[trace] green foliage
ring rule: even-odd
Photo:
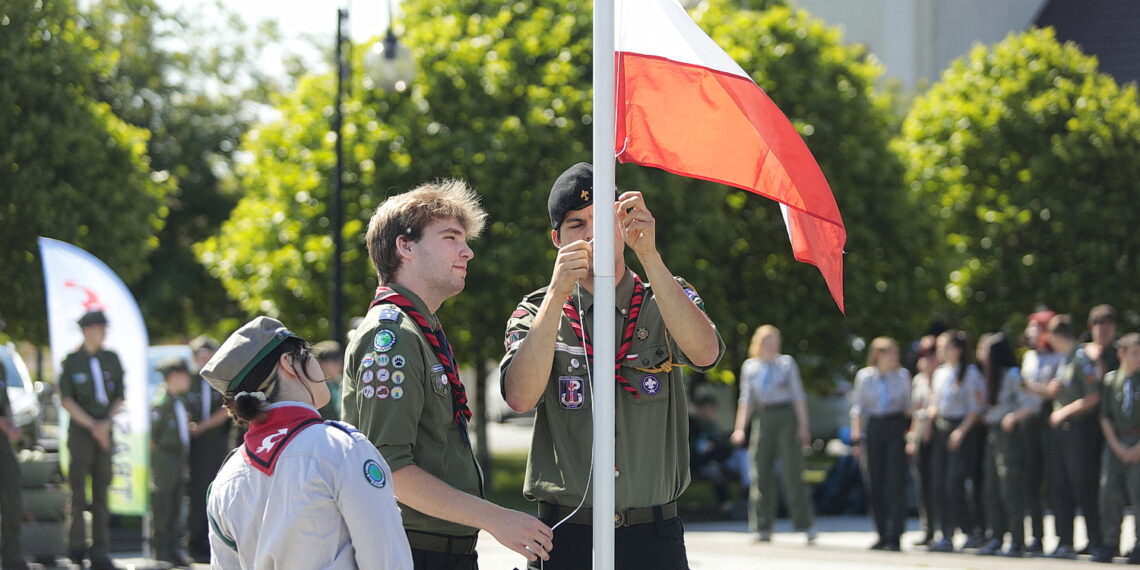
[[[13,337],[44,343],[47,337],[42,275],[35,236],[52,237],[78,245],[102,259],[127,282],[146,271],[145,255],[157,245],[156,233],[161,229],[166,212],[164,203],[173,186],[168,172],[152,170],[146,151],[149,133],[117,118],[109,105],[98,100],[93,78],[110,70],[108,54],[99,52],[97,43],[82,31],[73,4],[64,1],[11,0],[0,17],[0,69],[4,70],[0,86],[0,170],[0,266],[4,267],[4,290],[0,300],[0,309]]]
[[[1121,90],[1110,76],[1098,73],[1095,58],[1082,54],[1074,44],[1059,45],[1051,28],[1010,35],[995,47],[975,47],[967,57],[955,61],[939,82],[917,100],[905,121],[896,147],[907,167],[907,183],[937,222],[936,229],[950,265],[944,295],[961,316],[964,327],[975,330],[1022,325],[1024,316],[1039,302],[1080,317],[1094,303],[1109,302],[1121,308],[1140,306],[1140,296],[1131,280],[1140,270],[1140,237],[1134,232],[1137,183],[1140,176],[1140,117],[1135,84]]]
[[[386,196],[438,177],[462,177],[477,187],[492,218],[476,249],[465,292],[443,306],[442,315],[462,362],[499,358],[505,319],[523,294],[547,284],[554,256],[545,205],[551,181],[572,162],[590,159],[591,8],[589,3],[565,0],[536,5],[468,0],[406,0],[405,41],[412,47],[419,71],[412,87],[405,93],[383,93],[355,88],[345,105],[346,300],[351,314],[363,313],[376,283],[362,240],[369,214]],[[847,319],[837,312],[816,269],[793,261],[777,204],[743,192],[632,166],[619,167],[619,187],[643,190],[661,226],[659,244],[672,271],[691,280],[703,295],[731,350],[721,366],[738,368],[751,330],[768,321],[783,328],[789,352],[807,356],[808,369],[840,371],[850,356],[848,335],[912,332],[913,306],[921,306],[925,243],[920,220],[910,214],[899,161],[887,148],[890,120],[887,102],[873,93],[877,70],[858,48],[841,46],[838,34],[805,15],[780,7],[764,12],[740,10],[725,0],[704,7],[699,21],[755,77],[804,133],[836,192],[848,227]],[[249,132],[241,146],[253,159],[237,171],[245,194],[219,235],[198,245],[198,255],[246,311],[279,315],[300,332],[314,338],[327,333],[330,272],[329,182],[334,162],[331,122],[335,78],[327,75],[303,78],[297,90],[276,102],[282,119]],[[807,380],[822,385],[823,374],[808,375]]]

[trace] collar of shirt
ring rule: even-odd
[[[283,407],[295,406],[298,407],[306,408],[312,411],[317,412],[318,411],[313,405],[303,402],[290,400],[286,401],[275,402],[266,406],[266,410],[270,410]]]
[[[615,305],[618,310],[624,313],[629,307],[634,288],[634,282],[631,269],[626,268],[621,280],[615,285]],[[592,307],[594,300],[594,294],[584,288],[575,288],[574,292],[571,293],[571,297],[576,301],[580,298],[581,305],[579,309],[582,315],[585,315]]]
[[[408,288],[394,283],[384,285],[389,287],[402,295],[412,302],[417,311],[426,318],[433,330],[440,330],[440,322],[434,313],[431,312],[421,298]]]

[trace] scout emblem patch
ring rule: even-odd
[[[384,368],[377,370],[376,378],[378,382],[387,382],[389,378],[390,374],[389,369]]]
[[[376,460],[370,459],[364,463],[364,474],[367,481],[373,486],[377,488],[383,488],[386,484],[386,477],[384,472]]]
[[[400,312],[397,307],[390,305],[384,305],[379,312],[378,317],[380,321],[388,321],[395,322],[399,320],[400,316]]]
[[[396,334],[391,329],[380,329],[374,337],[373,344],[376,351],[381,352],[387,352],[393,348],[396,344]]]
[[[653,375],[647,375],[642,379],[641,385],[644,392],[649,395],[655,395],[660,391],[661,385],[657,378]]]
[[[405,373],[402,371],[395,371],[391,376],[392,382],[397,385],[402,384],[405,378]]]
[[[375,363],[379,366],[387,366],[389,362],[389,356],[386,354],[381,354],[376,356]]]
[[[570,376],[563,376],[559,378],[559,401],[563,408],[568,409],[577,409],[581,408],[584,402],[584,389],[582,377]]]
[[[364,356],[361,361],[361,366],[366,368],[370,367],[374,364],[375,360],[373,354],[369,353]]]
[[[649,333],[647,329],[642,327],[643,328],[638,328],[636,332],[637,338],[641,340],[645,340],[649,337]]]
[[[362,390],[362,394],[363,398],[370,398],[374,396],[375,392],[375,387],[368,385],[370,386],[365,386]]]
[[[73,374],[73,382],[80,384],[84,383],[88,381],[88,374],[84,372],[81,372]]]
[[[363,382],[367,384],[372,382],[374,378],[374,374],[373,370],[365,370],[361,378]]]
[[[376,398],[380,399],[384,399],[388,398],[390,393],[390,389],[386,386],[378,386],[375,393]]]
[[[404,395],[404,391],[402,387],[394,387],[391,391],[391,398],[395,400],[396,399],[400,399]]]
[[[527,310],[522,308],[518,308],[511,314],[511,318],[519,318],[527,316],[529,314]]]
[[[405,357],[397,354],[392,357],[391,361],[393,368],[402,368],[406,362]]]

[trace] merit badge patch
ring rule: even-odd
[[[405,373],[402,371],[395,371],[391,376],[392,382],[397,385],[402,384],[405,379]]]
[[[390,372],[387,368],[382,368],[377,371],[376,378],[378,382],[387,382],[390,376]]]
[[[364,356],[361,361],[361,366],[366,368],[370,367],[375,363],[375,359],[373,354],[369,353]]]
[[[570,362],[570,366],[573,370],[573,368],[578,368],[580,365],[580,361],[576,358],[572,358]]]
[[[636,332],[637,338],[641,340],[646,340],[649,336],[649,331],[645,328],[638,328]]]
[[[381,308],[378,314],[379,321],[399,322],[400,312],[398,308],[392,305],[388,305]]]
[[[88,382],[88,373],[81,372],[73,374],[73,380],[75,383],[82,384]]]
[[[389,329],[380,329],[374,337],[373,345],[376,351],[381,352],[387,352],[393,348],[396,344],[396,336],[395,332]]]
[[[657,378],[653,375],[646,375],[642,380],[641,385],[644,392],[649,395],[655,395],[660,391],[661,385]]]
[[[362,390],[362,395],[365,399],[373,397],[375,393],[375,388],[372,386],[365,386]]]
[[[391,398],[395,400],[395,399],[399,399],[403,397],[404,393],[404,389],[401,387],[395,387],[391,389]]]
[[[444,368],[443,364],[437,364],[432,366],[432,370],[431,368],[432,373],[440,373],[444,372]]]
[[[511,318],[519,318],[527,316],[529,314],[527,310],[522,308],[518,308],[511,314]]]
[[[389,363],[389,356],[386,354],[381,354],[376,356],[375,363],[380,367],[387,366]]]
[[[404,356],[397,354],[392,357],[391,363],[394,368],[402,368],[406,364],[406,360]]]
[[[388,398],[390,393],[390,389],[386,386],[378,386],[375,394],[376,398],[380,399],[384,399]]]
[[[365,370],[361,377],[362,382],[366,383],[371,383],[374,378],[374,374],[373,370]]]
[[[584,385],[582,377],[572,376],[561,376],[559,379],[559,401],[562,407],[566,409],[580,409],[584,403]]]
[[[700,303],[701,301],[699,294],[696,291],[691,285],[686,284],[682,289],[683,291],[690,300],[695,303]]]
[[[373,486],[377,488],[383,488],[386,484],[386,476],[383,470],[376,460],[370,459],[364,463],[364,474],[367,481]]]

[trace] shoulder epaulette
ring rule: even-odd
[[[540,303],[547,293],[548,287],[543,287],[539,289],[528,294],[524,296],[523,301],[534,303],[536,302]]]
[[[378,317],[379,321],[384,322],[397,322],[400,320],[402,313],[398,307],[392,304],[387,304],[380,306]]]

